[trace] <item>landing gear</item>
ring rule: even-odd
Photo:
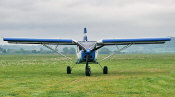
[[[91,69],[89,65],[88,64],[88,58],[89,56],[87,54],[86,59],[86,63],[85,72],[86,76],[90,76],[91,74]]]
[[[90,66],[89,66],[85,68],[85,72],[86,76],[90,76],[91,74],[91,70]]]
[[[103,74],[108,74],[108,67],[106,66],[104,66],[103,70]]]
[[[71,74],[71,67],[69,66],[67,66],[67,74]]]
[[[85,72],[86,76],[90,76],[91,74],[91,69],[89,65],[88,67],[88,62],[86,63]]]
[[[102,67],[102,66],[99,62],[98,65],[102,68],[103,72],[103,74],[108,74],[108,67],[106,66]]]

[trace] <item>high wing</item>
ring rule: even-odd
[[[97,42],[97,45],[122,45],[137,44],[162,44],[166,42],[166,41],[170,41],[172,39],[170,38],[137,38],[135,39],[104,39],[100,41]]]
[[[25,38],[5,38],[2,40],[7,41],[9,42],[7,43],[20,44],[43,44],[58,45],[76,45],[76,42],[71,39],[39,39]]]

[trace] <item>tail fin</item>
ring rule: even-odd
[[[84,30],[84,34],[83,41],[88,41],[87,36],[87,31],[85,27]]]

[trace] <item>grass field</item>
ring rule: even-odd
[[[0,55],[0,96],[9,97],[14,97],[12,96],[21,97],[49,97],[47,96],[54,97],[68,97],[73,96],[77,97],[87,96],[100,97],[121,96],[128,97],[132,96],[147,97],[175,97],[175,55],[171,54],[159,54],[155,55],[116,55],[109,60],[103,62],[102,65],[107,65],[109,70],[109,74],[105,75],[102,74],[102,70],[99,66],[95,64],[91,64],[92,76],[88,77],[85,76],[84,72],[85,64],[79,64],[74,67],[71,75],[66,75],[66,68],[69,63],[66,63],[64,58],[56,55]]]

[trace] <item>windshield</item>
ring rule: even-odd
[[[96,46],[96,42],[94,41],[79,41],[78,43],[86,49],[91,49],[91,50],[95,48]]]

